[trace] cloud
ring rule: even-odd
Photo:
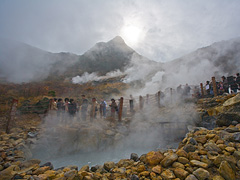
[[[147,1],[142,0],[114,1],[107,0],[103,1],[98,0],[93,2],[84,0],[79,1],[75,0],[69,1],[65,0],[41,1],[34,1],[30,2],[26,0],[20,1],[15,0],[11,1],[4,0],[0,2],[0,37],[13,38],[11,39],[22,41],[45,50],[52,52],[68,51],[73,53],[82,54],[99,41],[107,41],[120,34],[125,25],[134,25],[141,29],[142,34],[137,44],[131,44],[128,39],[124,40],[134,49],[141,54],[151,59],[158,61],[169,61],[196,49],[210,44],[217,41],[230,39],[239,35],[240,19],[238,18],[240,14],[239,10],[240,4],[239,0],[222,0],[202,1],[198,0],[194,1],[187,0],[181,1],[174,0],[164,1],[159,1],[155,0]]]

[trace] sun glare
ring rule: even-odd
[[[141,33],[141,29],[135,26],[129,25],[131,26],[126,26],[122,28],[121,35],[126,42],[127,43],[130,45],[134,45],[138,43],[141,37],[140,38]]]

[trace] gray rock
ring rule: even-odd
[[[189,174],[191,175],[187,176],[185,180],[198,180],[193,174]]]
[[[131,180],[139,180],[138,176],[134,174],[131,176]]]
[[[194,138],[190,138],[189,143],[193,145],[197,145],[198,144],[196,140]]]
[[[236,142],[240,142],[240,132],[237,132],[233,134],[232,139],[232,140]]]
[[[235,151],[233,154],[234,157],[238,160],[240,160],[240,151]]]
[[[131,153],[130,159],[135,160],[133,161],[138,161],[139,158],[137,154],[135,153]]]
[[[101,167],[98,165],[94,165],[96,166],[91,167],[91,171],[94,172],[95,172]]]
[[[240,132],[238,131],[240,130],[236,127],[229,127],[224,130],[230,133]]]
[[[188,144],[184,146],[183,150],[187,152],[187,153],[192,152],[193,152],[197,149],[196,148],[195,146],[191,144]]]
[[[223,161],[220,166],[219,169],[219,173],[220,173],[222,177],[224,177],[225,180],[233,180],[237,179],[235,177],[235,173],[232,169],[228,162],[227,161]]]
[[[213,151],[218,152],[218,153],[222,151],[215,143],[208,143],[204,145],[206,151]]]
[[[109,162],[105,162],[104,165],[104,169],[108,171],[110,171],[113,167],[114,169],[115,163],[110,161]]]
[[[210,177],[210,173],[206,170],[202,168],[198,168],[198,169],[193,172],[193,173],[197,178],[199,180],[204,180],[209,178]]]

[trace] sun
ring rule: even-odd
[[[124,26],[121,31],[121,35],[126,42],[127,44],[132,45],[136,45],[139,41],[141,37],[141,33],[142,33],[141,29],[136,26],[132,25],[126,25],[128,26]]]

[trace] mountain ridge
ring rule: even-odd
[[[7,81],[16,83],[47,80],[58,80],[62,81],[67,78],[70,79],[85,72],[91,73],[95,72],[99,75],[104,75],[110,72],[118,70],[129,73],[130,69],[134,69],[135,76],[139,71],[142,76],[140,80],[150,81],[160,71],[163,77],[158,77],[156,78],[171,82],[171,78],[176,79],[181,73],[181,76],[195,76],[196,81],[188,81],[196,84],[202,76],[200,76],[201,73],[205,74],[204,78],[214,75],[219,77],[222,73],[224,75],[233,74],[240,70],[240,61],[240,38],[234,38],[230,40],[216,42],[208,46],[200,48],[186,55],[166,63],[162,63],[151,60],[139,54],[126,44],[120,36],[116,36],[116,37],[107,42],[99,42],[83,54],[79,55],[67,52],[53,53],[39,49],[25,43],[19,43],[17,46],[11,45],[11,41],[5,42],[0,38],[0,60],[1,64],[0,71],[0,78],[5,77]],[[148,69],[147,74],[145,74],[141,71],[145,71]],[[14,50],[14,47],[18,47],[22,47]],[[186,81],[189,79],[185,78],[183,79]],[[137,79],[136,77],[131,79]]]

